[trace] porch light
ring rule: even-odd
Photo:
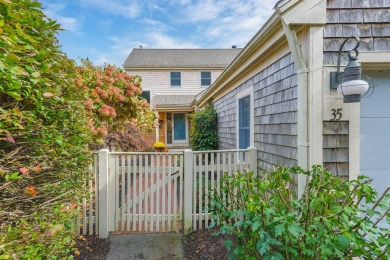
[[[343,95],[344,103],[351,103],[360,102],[361,98],[365,96],[374,85],[372,81],[368,76],[364,76],[368,81],[362,79],[362,69],[360,64],[357,60],[358,54],[359,56],[358,48],[360,44],[360,37],[353,36],[346,39],[341,45],[338,52],[337,72],[330,72],[330,89],[337,89],[338,93]],[[348,51],[348,56],[349,60],[344,72],[340,72],[341,52],[346,42],[351,39],[355,39],[357,43],[355,47],[352,50]],[[369,86],[371,82],[372,87]]]

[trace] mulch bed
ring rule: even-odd
[[[186,259],[228,259],[229,254],[223,241],[230,238],[223,236],[214,236],[215,230],[198,230],[183,236],[183,246],[184,254]],[[85,259],[104,260],[109,250],[109,243],[108,239],[103,239],[96,236],[79,236],[76,241],[76,245],[73,246],[77,250],[73,253],[74,259],[78,260]]]
[[[204,230],[198,230],[188,234],[183,238],[183,248],[186,259],[228,259],[229,254],[226,248],[224,241],[228,239],[235,240],[230,237],[220,235],[215,237],[214,233],[217,231],[215,229],[211,230],[206,229]]]
[[[100,237],[89,235],[85,236],[81,236],[77,237],[76,243],[74,246],[76,249],[72,255],[74,256],[74,259],[83,260],[91,259],[98,260],[104,260],[109,251],[109,243],[108,239],[98,238]]]

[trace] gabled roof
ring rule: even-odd
[[[221,49],[156,49],[134,48],[122,66],[126,69],[159,68],[226,68],[242,50],[241,48]]]

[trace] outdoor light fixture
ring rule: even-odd
[[[338,52],[337,72],[331,72],[330,77],[330,89],[337,89],[338,93],[343,95],[344,99],[344,103],[349,103],[360,102],[361,98],[365,96],[369,92],[371,83],[373,89],[374,85],[372,81],[368,76],[364,76],[368,81],[362,79],[362,74],[361,76],[362,69],[360,63],[357,62],[357,58],[359,54],[358,49],[360,42],[360,37],[353,36],[346,39],[342,44]],[[357,41],[356,45],[352,50],[348,51],[348,56],[349,60],[344,72],[340,72],[341,52],[346,42],[351,39],[355,39]]]

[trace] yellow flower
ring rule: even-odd
[[[154,149],[165,149],[165,144],[161,142],[156,142],[153,146]]]

